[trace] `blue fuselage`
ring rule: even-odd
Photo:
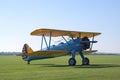
[[[74,39],[67,41],[69,42],[64,43],[62,42],[57,45],[54,45],[50,46],[49,50],[65,50],[71,52],[73,50],[75,50],[77,52],[82,50],[82,45],[80,44],[81,40],[81,38],[76,38],[78,39]],[[44,50],[48,50],[48,48],[44,48]]]
[[[81,52],[82,50],[82,45],[80,44],[81,40],[81,38],[76,38],[78,39],[74,39],[70,40],[65,43],[62,42],[57,45],[53,45],[48,48],[44,48],[43,50],[62,50],[67,51],[71,53],[73,58],[75,58],[75,53],[77,52]],[[52,58],[52,55],[51,57],[41,56],[29,56],[29,58],[28,56],[26,60],[29,61],[39,59]]]

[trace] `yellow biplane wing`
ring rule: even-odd
[[[50,32],[51,33],[53,34],[51,35],[52,37],[65,36],[70,36],[71,37],[71,35],[70,35],[71,33],[73,38],[79,37],[83,38],[84,36],[88,36],[86,37],[90,38],[94,36],[100,35],[102,33],[96,32],[89,32],[75,31],[71,31],[63,30],[49,29],[36,29],[38,30],[33,30],[35,31],[31,32],[31,35],[40,36],[42,36],[44,34],[46,36],[50,36]]]

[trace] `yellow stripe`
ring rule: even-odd
[[[28,54],[28,56],[50,56],[54,57],[61,56],[68,55],[68,51],[50,51],[46,50],[48,51],[36,51],[32,53]]]
[[[32,53],[29,53],[28,56],[47,56],[56,57],[60,56],[71,55],[67,52],[69,51],[59,51],[51,50],[53,51],[49,50],[51,51],[45,50],[47,51],[36,51]],[[97,52],[97,50],[91,50],[93,51],[89,50],[83,51],[84,54],[90,54],[94,52]],[[77,54],[78,54],[78,53],[77,52]]]

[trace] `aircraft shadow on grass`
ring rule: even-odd
[[[46,67],[67,67],[80,68],[107,68],[116,67],[120,67],[120,65],[116,64],[97,64],[83,65],[77,65],[75,66],[63,65],[49,64],[31,64],[34,65],[38,65]]]

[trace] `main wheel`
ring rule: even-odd
[[[69,65],[72,66],[76,65],[76,60],[74,58],[70,58],[68,62]]]
[[[82,65],[89,65],[89,60],[86,56],[84,60],[82,60]]]

